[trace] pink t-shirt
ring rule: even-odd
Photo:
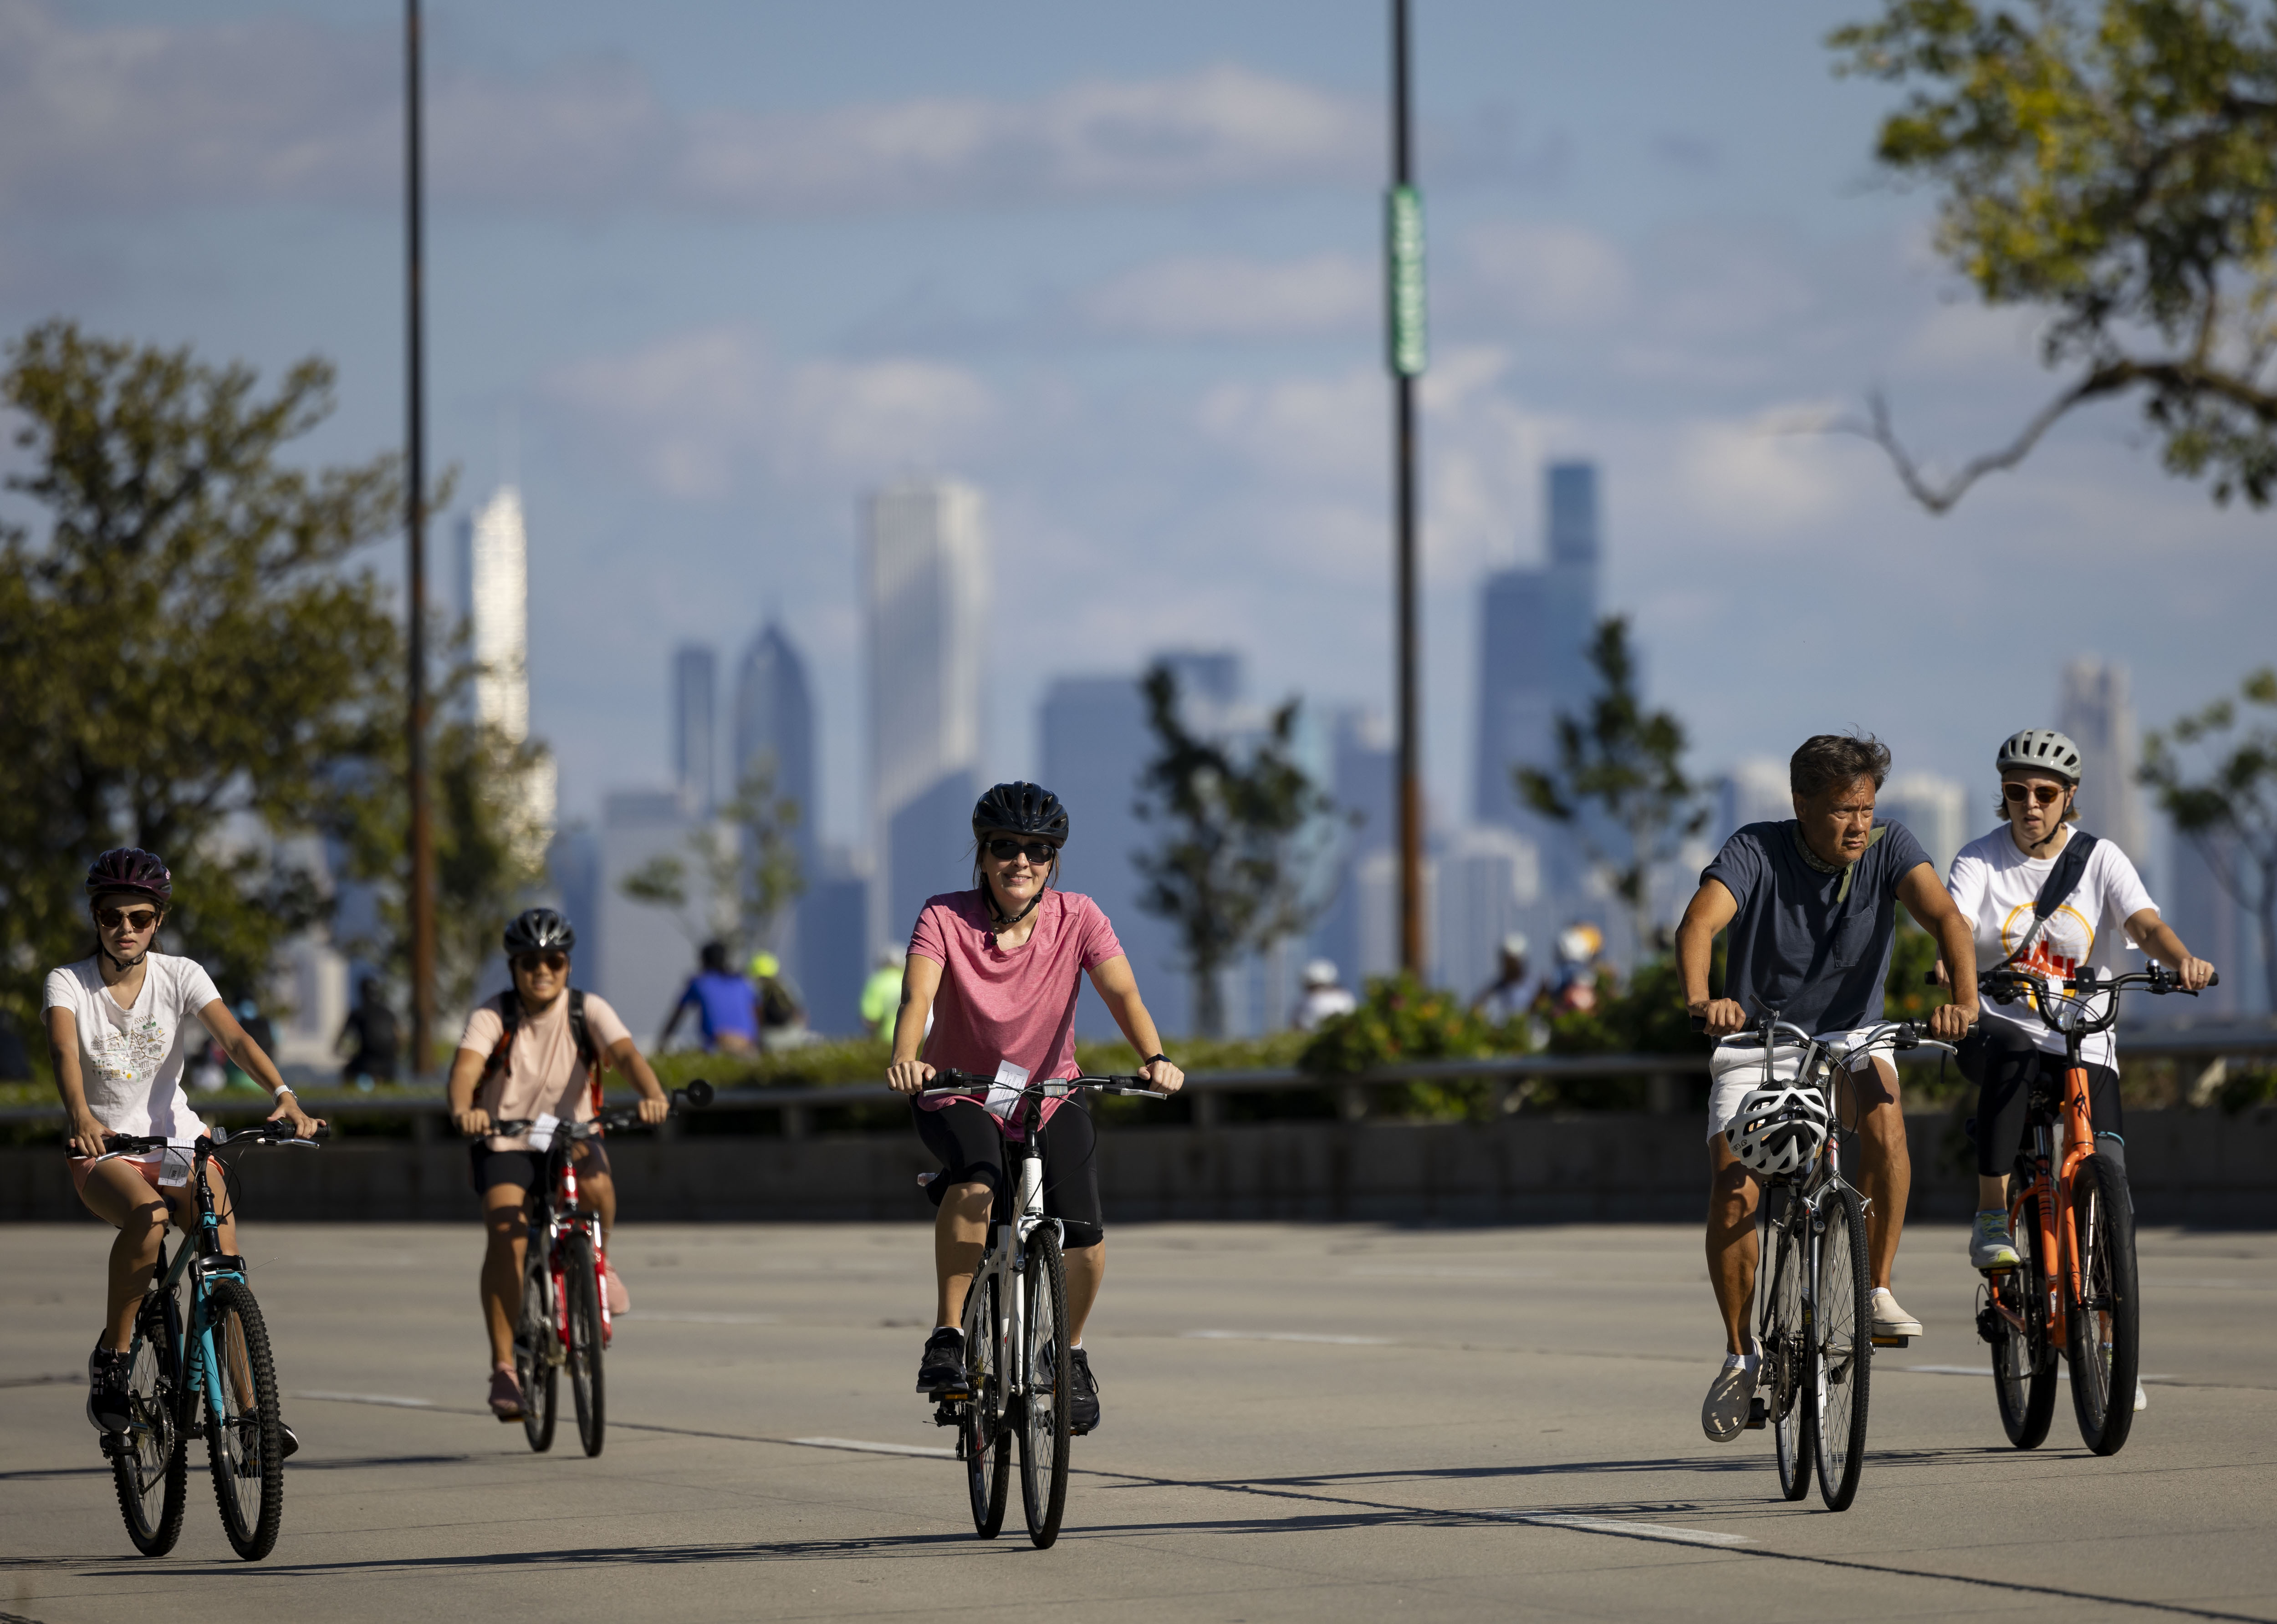
[[[932,1065],[993,1076],[1008,1059],[1035,1081],[1077,1077],[1073,1019],[1083,975],[1123,952],[1104,912],[1087,896],[1057,891],[1046,892],[1036,908],[1034,931],[1022,946],[1008,951],[998,946],[989,932],[990,914],[979,891],[973,890],[929,898],[913,931],[909,952],[943,965],[942,983],[933,1006],[934,1026],[924,1046],[924,1059]],[[940,1109],[949,1101],[919,1102],[925,1109]],[[1062,1103],[1046,1101],[1045,1120]]]

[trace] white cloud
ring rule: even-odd
[[[1531,325],[1599,323],[1621,314],[1630,304],[1634,279],[1625,255],[1614,243],[1583,227],[1569,224],[1506,221],[1484,225],[1471,232],[1463,243],[1455,280],[1459,297],[1499,315]]]
[[[1291,261],[1266,262],[1230,255],[1188,255],[1157,261],[1120,274],[1081,296],[1078,307],[1086,324],[1110,334],[1169,338],[1274,338],[1361,329],[1376,315],[1380,300],[1380,279],[1375,267],[1352,255],[1329,253]]]
[[[1839,506],[1845,492],[1824,429],[1841,414],[1839,406],[1813,403],[1772,410],[1745,420],[1709,420],[1687,425],[1677,436],[1677,464],[1683,493],[1701,520],[1717,530],[1740,536],[1776,537],[1826,520]]]

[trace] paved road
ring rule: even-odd
[[[946,1442],[910,1387],[928,1301],[926,1234],[916,1226],[626,1228],[618,1252],[637,1301],[610,1358],[613,1428],[603,1457],[536,1456],[483,1413],[471,1227],[265,1227],[248,1236],[304,1452],[293,1466],[283,1540],[257,1567],[231,1558],[201,1476],[177,1552],[156,1562],[132,1557],[70,1373],[83,1367],[105,1236],[91,1225],[11,1231],[0,1333],[0,1615],[57,1624],[193,1613],[232,1620],[515,1620],[1062,1616],[1095,1620],[1443,1618],[2277,1619],[2277,1235],[2149,1232],[2143,1237],[2152,1404],[2121,1456],[2099,1461],[2080,1449],[2066,1408],[2044,1449],[2021,1455],[2003,1445],[1986,1378],[1939,1372],[1982,1367],[1957,1230],[1916,1228],[1899,1286],[1932,1334],[1876,1362],[1874,1451],[1856,1508],[1839,1516],[1778,1501],[1765,1433],[1724,1449],[1703,1442],[1695,1416],[1718,1351],[1694,1233],[1668,1227],[1423,1231],[1368,1226],[1160,1226],[1117,1232],[1107,1301],[1093,1329],[1108,1419],[1078,1451],[1066,1535],[1040,1553],[1012,1526],[993,1544],[972,1538],[957,1466],[921,1453]]]

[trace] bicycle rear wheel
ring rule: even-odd
[[[179,1377],[180,1311],[177,1292],[147,1295],[138,1314],[129,1383],[130,1425],[125,1433],[105,1436],[104,1448],[111,1461],[119,1506],[131,1541],[141,1554],[157,1557],[170,1552],[179,1538],[186,1509],[187,1440],[179,1422],[182,1385]]]
[[[283,1506],[283,1461],[277,1385],[266,1327],[249,1287],[239,1281],[224,1279],[210,1286],[207,1300],[210,1324],[205,1342],[209,1456],[222,1523],[232,1548],[244,1559],[259,1560],[272,1551],[280,1529]]]
[[[1785,1219],[1785,1210],[1795,1199],[1794,1191],[1784,1188],[1764,1191],[1761,1199],[1767,1216],[1777,1200],[1782,1216],[1765,1218],[1760,1227],[1757,1271],[1761,1358],[1757,1392],[1768,1412],[1783,1498],[1791,1502],[1805,1497],[1810,1487],[1809,1410],[1797,1401],[1802,1387],[1804,1322],[1802,1308],[1803,1250],[1801,1232]]]
[[[572,1389],[581,1443],[588,1458],[600,1454],[605,1442],[605,1392],[603,1372],[603,1342],[596,1258],[590,1236],[577,1229],[565,1237],[562,1251],[568,1339],[565,1361]]]
[[[2083,1441],[2099,1456],[2116,1453],[2130,1434],[2139,1368],[2140,1306],[2132,1212],[2124,1179],[2106,1157],[2090,1155],[2074,1175],[2071,1204],[2080,1278],[2080,1297],[2068,1301],[2067,1348],[2075,1415]]]
[[[522,1423],[529,1446],[537,1453],[550,1450],[556,1426],[559,1336],[552,1297],[550,1269],[541,1233],[532,1228],[527,1241],[520,1317],[514,1345],[514,1365],[522,1396]]]
[[[1821,1195],[1818,1264],[1810,1356],[1807,1374],[1816,1462],[1823,1500],[1830,1510],[1846,1510],[1854,1501],[1866,1448],[1871,1364],[1871,1284],[1862,1202],[1855,1191],[1838,1182]]]
[[[2020,1449],[2036,1448],[2045,1440],[2052,1423],[2057,1385],[2056,1361],[2046,1335],[2045,1261],[2037,1256],[2037,1203],[2028,1202],[2014,1238],[2021,1264],[2015,1271],[1987,1276],[1984,1303],[1979,1313],[1979,1332],[1990,1344],[1997,1403],[2004,1430],[2012,1445]],[[2012,1314],[2023,1323],[2021,1327],[2008,1317]]]
[[[1048,1548],[1057,1538],[1064,1507],[1070,1432],[1071,1360],[1063,1258],[1057,1233],[1040,1226],[1029,1239],[1025,1271],[1026,1320],[1021,1363],[1024,1390],[1020,1436],[1024,1510],[1030,1536],[1037,1548]]]
[[[993,1256],[985,1260],[968,1293],[962,1320],[970,1387],[961,1423],[960,1447],[966,1464],[970,1502],[979,1537],[989,1540],[1000,1532],[1007,1508],[1012,1471],[1013,1430],[1001,1420],[1001,1373],[997,1367],[1001,1306]]]

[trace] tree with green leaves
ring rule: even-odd
[[[402,729],[393,674],[402,647],[385,585],[351,565],[358,548],[393,529],[403,504],[396,459],[311,470],[288,461],[289,450],[331,412],[333,371],[320,359],[298,362],[269,391],[249,367],[202,363],[190,352],[100,338],[59,319],[35,327],[8,346],[0,398],[13,413],[26,467],[5,484],[47,512],[45,535],[0,522],[0,998],[28,1030],[45,969],[92,951],[80,882],[88,862],[104,847],[133,843],[162,853],[176,876],[165,947],[207,961],[225,985],[264,987],[282,944],[323,915],[318,876],[285,855],[281,838],[323,828],[338,812],[345,764],[382,758]]]
[[[1675,859],[1684,840],[1699,833],[1708,811],[1680,763],[1688,741],[1682,723],[1670,711],[1647,710],[1640,694],[1626,616],[1611,616],[1600,620],[1587,655],[1603,686],[1584,716],[1558,715],[1555,723],[1557,761],[1552,768],[1520,763],[1512,771],[1519,794],[1529,808],[1570,830],[1629,913],[1637,954],[1642,959],[1653,941],[1650,880],[1655,869]]]
[[[720,938],[749,952],[773,948],[780,917],[806,888],[795,834],[803,814],[798,800],[778,792],[776,763],[770,751],[755,756],[743,773],[735,797],[720,808],[717,817],[689,831],[681,851],[660,854],[623,878],[620,888],[634,901],[669,910],[692,945]]]
[[[1949,510],[1980,477],[2020,464],[2056,421],[2090,402],[2136,396],[2170,473],[2211,479],[2214,500],[2267,504],[2277,473],[2277,8],[2241,0],[2026,0],[2010,4],[1958,0],[1886,0],[1881,18],[1833,32],[1839,72],[1906,86],[1906,102],[1881,125],[1876,156],[1900,180],[1930,185],[1938,193],[1937,247],[1989,305],[2034,307],[2048,316],[2039,339],[2044,365],[2066,376],[2058,391],[2006,446],[1977,457],[1942,481],[1928,475],[1900,441],[1879,395],[1862,431],[1883,445],[1909,493],[1931,512]]]
[[[1316,883],[1321,844],[1334,803],[1295,760],[1293,746],[1301,702],[1293,697],[1273,712],[1262,736],[1245,749],[1189,727],[1174,670],[1158,662],[1140,681],[1159,752],[1142,771],[1137,816],[1162,828],[1158,845],[1132,857],[1143,882],[1139,906],[1176,925],[1191,980],[1197,1034],[1220,1036],[1225,1020],[1218,978],[1224,968],[1306,930],[1325,903]]]
[[[2267,717],[2258,726],[2247,727],[2237,702],[2225,698],[2177,721],[2167,732],[2150,732],[2138,777],[2151,787],[2178,832],[2193,844],[2221,885],[2256,921],[2270,1009],[2277,1010],[2277,667],[2263,667],[2243,680],[2239,697],[2245,705],[2261,708]],[[2192,777],[2184,761],[2184,751],[2200,752],[2204,770]]]

